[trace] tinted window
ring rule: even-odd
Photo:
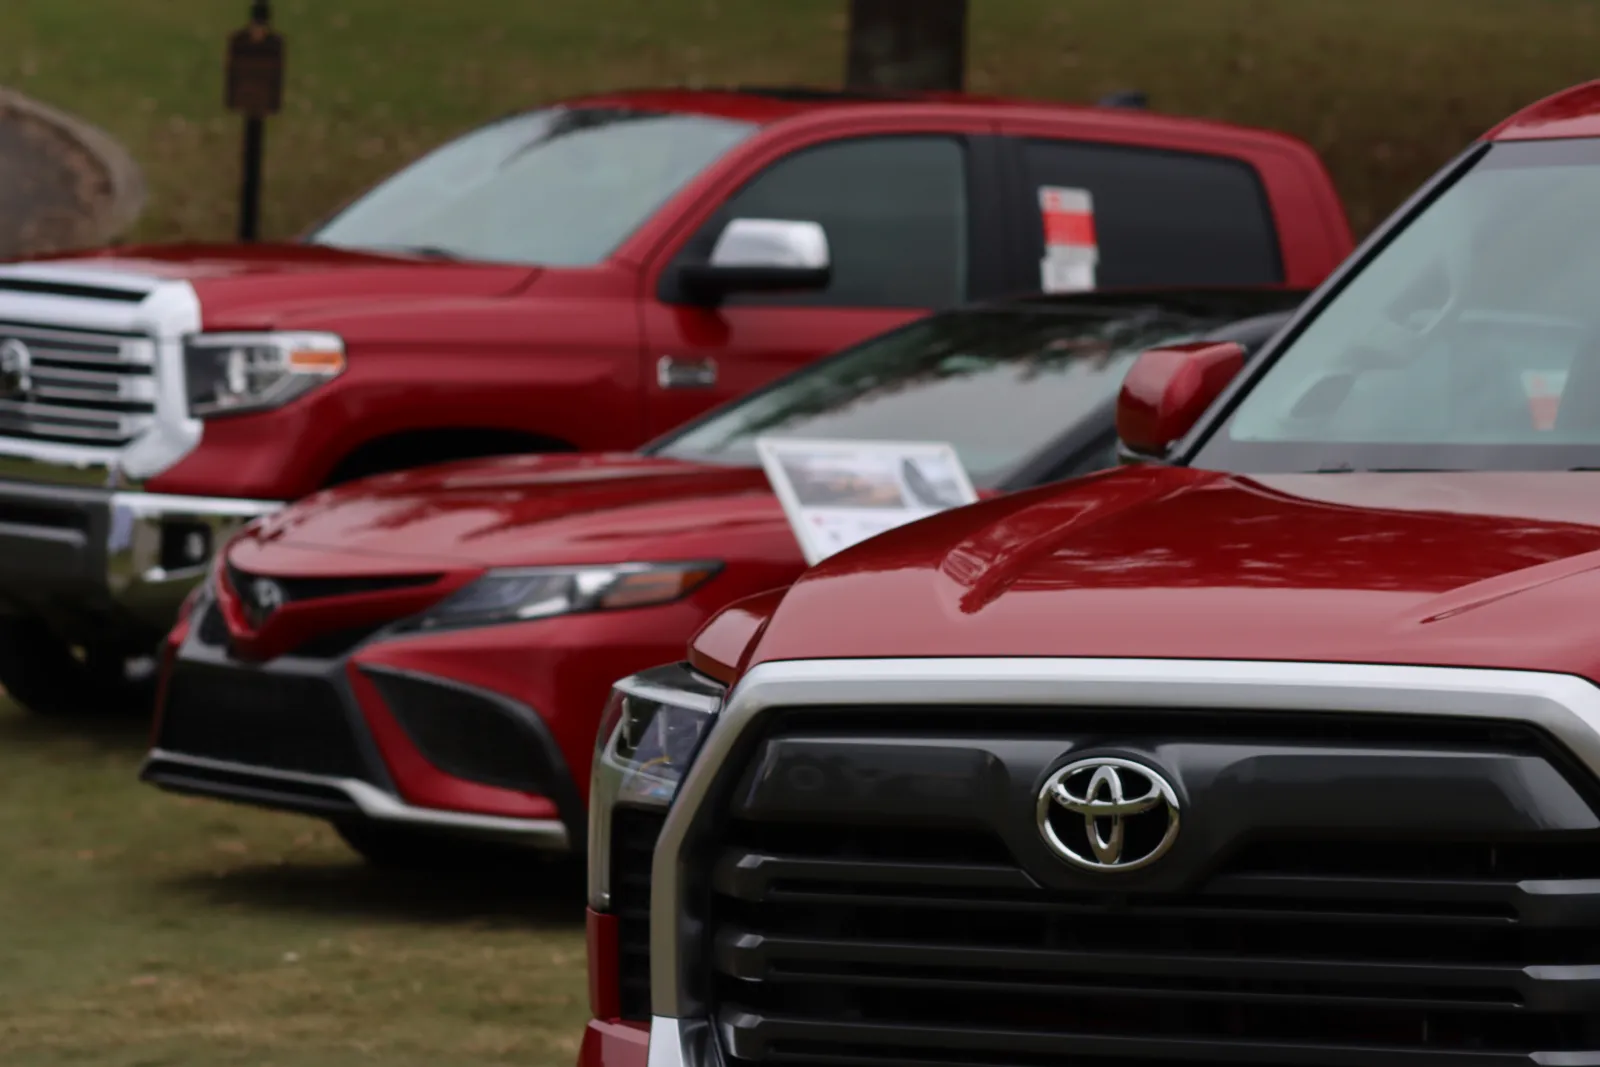
[[[1405,226],[1283,350],[1198,457],[1204,464],[1251,470],[1404,468],[1531,469],[1600,465],[1600,249],[1590,225],[1600,223],[1600,143],[1589,140],[1497,145],[1467,174]]]
[[[1024,147],[1031,211],[1036,209],[1039,189],[1054,187],[1089,191],[1099,255],[1096,276],[1097,287],[1186,285],[1269,284],[1283,281],[1278,245],[1265,194],[1253,169],[1240,161],[1201,155],[1076,142],[1030,141]],[[1042,218],[1033,229],[1036,261],[1045,255]]]
[[[1131,363],[1145,347],[1200,335],[1226,321],[1157,307],[1043,307],[951,313],[931,318],[867,343],[734,404],[655,446],[651,451],[680,458],[752,466],[759,464],[755,441],[761,435],[849,440],[942,440],[953,444],[977,487],[993,486],[1100,410],[1114,395]]]
[[[502,120],[468,134],[432,152],[360,198],[309,238],[314,243],[369,249],[420,249],[462,258],[560,266],[597,265],[689,180],[755,130],[750,124],[703,116],[587,108],[537,111]]]
[[[939,308],[964,299],[967,250],[965,149],[957,140],[940,137],[895,137],[843,141],[804,150],[777,162],[736,193],[686,251],[691,257],[704,259],[728,220],[739,217],[814,221],[825,227],[832,259],[832,282],[826,291],[794,294],[745,294],[730,298],[729,303],[755,304]]]

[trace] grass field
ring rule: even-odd
[[[1083,101],[1113,88],[1144,87],[1160,109],[1282,128],[1308,139],[1329,160],[1358,228],[1365,229],[1469,139],[1527,100],[1600,73],[1600,4],[1587,0],[972,0],[971,83],[974,90]],[[265,226],[274,235],[291,235],[422,149],[492,116],[573,92],[637,84],[837,83],[842,67],[845,0],[274,0],[275,21],[289,40],[287,112],[270,126]],[[247,0],[6,0],[0,7],[0,82],[79,113],[124,139],[146,169],[154,199],[135,236],[154,239],[227,237],[234,223],[239,129],[220,106],[223,41],[246,18]]]
[[[410,880],[376,874],[365,867],[317,822],[165,795],[133,780],[145,736],[136,721],[65,727],[19,713],[0,697],[0,1062],[7,1067],[338,1067],[368,1063],[404,1067],[506,1064],[571,1067],[586,1013],[581,882],[485,884],[481,879]]]

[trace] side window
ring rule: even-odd
[[[828,289],[819,292],[739,294],[728,297],[728,305],[804,305],[871,307],[940,308],[961,302],[965,297],[968,254],[966,151],[960,140],[948,137],[899,136],[845,140],[802,150],[773,164],[738,191],[689,243],[679,260],[706,258],[726,223],[735,218],[763,218],[818,222],[825,230],[830,248],[832,279]]]
[[[1096,287],[1280,283],[1283,279],[1278,240],[1265,193],[1253,168],[1242,161],[1198,154],[1080,142],[1033,140],[1023,143],[1029,209],[1041,212],[1032,232],[1036,262],[1045,256],[1044,219],[1039,206],[1042,189],[1082,190],[1089,192],[1098,257],[1094,276]]]

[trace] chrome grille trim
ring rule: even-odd
[[[715,815],[701,811],[721,776],[741,773],[728,757],[743,736],[759,724],[765,711],[779,707],[876,704],[919,705],[929,708],[991,704],[1048,714],[1065,706],[1192,708],[1271,713],[1317,711],[1500,720],[1534,725],[1547,733],[1600,779],[1600,687],[1578,676],[1505,670],[1291,662],[1110,659],[957,659],[927,659],[779,661],[758,665],[739,682],[682,785],[660,837],[652,869],[651,970],[653,1013],[658,1018],[697,1018],[697,1006],[681,981],[681,953],[704,932],[682,922],[686,887],[683,852],[701,823]],[[650,1061],[658,1062],[653,1039]]]
[[[21,289],[0,288],[0,342],[14,338],[27,346],[32,357],[28,395],[0,400],[0,459],[8,457],[76,469],[105,471],[104,484],[129,484],[159,474],[184,457],[199,441],[202,425],[188,415],[182,376],[183,339],[200,329],[200,307],[191,285],[83,263],[21,264],[0,267],[0,281],[24,283]],[[97,288],[127,296],[82,295]]]

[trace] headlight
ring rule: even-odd
[[[715,575],[722,565],[714,562],[634,563],[587,567],[523,568],[491,571],[416,618],[400,625],[401,630],[423,630],[529,620],[568,614],[652,605],[670,602],[684,597]]]
[[[323,333],[244,333],[236,334],[200,334],[190,339],[185,346],[186,387],[190,414],[204,418],[277,407],[342,373],[345,368],[344,346],[339,336]]]
[[[668,808],[721,708],[725,687],[680,663],[643,672],[616,682],[601,721],[591,779],[589,849],[589,890],[591,907],[602,912],[610,901],[610,832],[613,809],[622,804],[659,810]]]

